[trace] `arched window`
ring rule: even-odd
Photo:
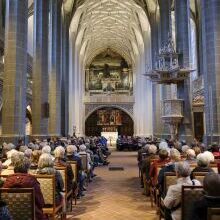
[[[191,73],[191,80],[195,80],[198,76],[198,61],[197,44],[197,36],[196,25],[195,21],[191,18],[190,19],[190,42],[191,40],[190,44],[191,48],[190,53],[190,60],[191,66],[190,66],[194,71],[195,69],[195,71]]]

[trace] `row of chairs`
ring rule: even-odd
[[[44,199],[46,206],[43,210],[44,213],[50,215],[51,219],[55,220],[55,216],[58,215],[63,219],[66,214],[65,206],[70,202],[71,212],[72,210],[72,201],[75,197],[75,206],[77,199],[77,194],[78,186],[74,193],[71,189],[68,193],[67,190],[67,171],[65,167],[56,167],[56,169],[60,171],[62,177],[64,182],[64,203],[58,206],[55,205],[55,175],[40,175],[32,173],[37,179],[40,184],[40,186]],[[35,211],[34,194],[34,190],[32,189],[18,188],[20,189],[14,188],[7,189],[2,187],[1,191],[1,197],[7,204],[10,212],[14,220],[20,220],[22,215],[22,220],[34,220]],[[74,180],[77,184],[77,165],[76,161],[70,161],[71,166],[74,174]],[[8,176],[6,175],[1,175],[1,178],[4,179]]]
[[[191,208],[193,207],[193,203],[199,200],[203,195],[203,186],[182,186],[182,194],[181,205],[182,215],[181,219],[183,220],[188,219],[190,218],[189,214],[191,213]],[[173,173],[166,172],[164,178],[164,189],[166,193],[170,185],[172,185],[176,184],[177,176]],[[208,210],[208,214],[207,219],[210,220],[215,220],[220,219],[220,208],[209,208]],[[159,211],[159,215],[160,219],[165,216],[163,203],[160,197],[159,199],[159,204],[158,202]],[[199,181],[203,182],[204,178],[207,173],[197,173],[195,172],[193,177],[195,178],[199,177]]]

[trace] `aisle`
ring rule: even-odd
[[[98,175],[93,182],[89,185],[88,190],[85,197],[78,202],[77,206],[74,206],[72,216],[68,215],[68,220],[139,220],[145,219],[148,220],[155,220],[159,218],[155,214],[155,210],[150,207],[149,198],[142,195],[142,190],[140,187],[138,176],[137,162],[136,157],[137,152],[113,152],[109,159],[111,163],[110,165],[118,165],[124,167],[124,171],[109,171],[108,167],[100,167],[96,169],[96,174]]]

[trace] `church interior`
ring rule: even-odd
[[[140,220],[220,220],[220,51],[220,0],[0,0],[0,220]]]

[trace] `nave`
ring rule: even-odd
[[[112,220],[140,220],[145,219],[150,220],[154,220],[158,219],[155,209],[150,207],[149,197],[142,195],[143,190],[140,187],[140,179],[138,178],[137,157],[137,152],[112,152],[112,154],[109,158],[110,164],[108,168],[108,166],[100,167],[96,168],[96,172],[97,176],[88,186],[86,196],[80,200],[76,206],[74,206],[73,211],[70,216],[69,214],[67,220]],[[117,171],[109,171],[109,167],[113,166],[123,167],[124,171],[119,170]]]

